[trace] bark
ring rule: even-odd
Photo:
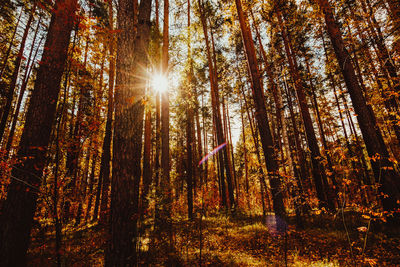
[[[29,236],[33,221],[42,174],[46,160],[46,154],[53,122],[55,115],[61,79],[64,69],[70,37],[74,22],[74,15],[77,8],[77,0],[59,0],[56,1],[47,36],[41,64],[38,71],[37,77],[27,113],[26,121],[20,143],[20,148],[18,152],[18,158],[27,158],[24,162],[17,165],[12,171],[12,177],[16,177],[10,183],[7,196],[2,209],[0,221],[0,237],[2,241],[0,245],[0,266],[26,266],[26,254],[29,244]]]
[[[256,117],[259,130],[267,168],[269,176],[274,210],[277,215],[283,217],[285,216],[285,210],[281,185],[281,179],[277,162],[277,156],[275,151],[271,133],[269,126],[266,110],[263,90],[258,67],[256,54],[251,32],[249,28],[247,18],[244,14],[242,7],[241,0],[235,0],[237,12],[238,13],[241,31],[246,54],[249,72],[251,76],[253,98],[256,109]]]
[[[147,64],[147,58],[142,55],[147,55],[150,33],[151,0],[145,0],[140,2],[138,18],[138,24],[135,23],[135,16],[136,12],[133,1],[127,0],[119,0],[117,20],[120,31],[117,44],[117,69],[115,103],[115,123],[113,145],[111,208],[111,225],[110,230],[111,238],[106,255],[105,266],[117,266],[136,265],[138,257],[136,249],[139,190],[139,186],[141,175],[141,160],[144,106],[146,79],[140,78],[145,75],[142,71]]]

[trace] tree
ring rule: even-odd
[[[393,164],[389,159],[389,154],[378,125],[377,125],[375,116],[371,108],[366,102],[361,88],[357,79],[352,61],[347,58],[351,58],[342,38],[341,31],[333,15],[331,6],[327,0],[316,0],[324,15],[326,27],[328,33],[348,91],[350,95],[352,102],[368,153],[374,173],[376,181],[382,185],[379,188],[383,194],[382,201],[385,211],[389,212],[393,212],[398,205],[397,202],[400,198],[400,176],[395,172]]]
[[[241,0],[235,0],[237,12],[239,19],[240,26],[247,59],[248,67],[251,77],[253,98],[256,108],[256,114],[257,124],[259,128],[261,140],[270,181],[274,210],[276,214],[282,217],[286,216],[285,210],[283,202],[283,197],[280,178],[277,161],[276,154],[269,125],[266,109],[262,85],[259,72],[254,44],[248,24],[247,18],[244,14],[242,7]]]
[[[116,266],[135,265],[137,260],[136,244],[139,194],[139,186],[141,174],[141,161],[144,107],[146,79],[145,70],[147,63],[147,54],[150,32],[151,0],[140,1],[139,10],[137,10],[133,1],[121,0],[118,6],[117,21],[119,30],[117,46],[117,61],[115,104],[115,117],[113,147],[113,159],[111,201],[111,238],[106,255],[106,266]],[[138,11],[137,26],[135,18]]]
[[[4,133],[8,119],[12,104],[14,96],[16,86],[19,72],[20,72],[20,67],[22,62],[25,45],[27,39],[31,24],[32,23],[36,7],[36,2],[34,2],[31,12],[25,27],[20,46],[19,51],[17,55],[15,60],[14,69],[12,73],[11,81],[9,86],[7,95],[6,104],[2,112],[2,115],[0,123],[0,141],[3,137]]]
[[[14,167],[11,174],[13,179],[9,186],[7,197],[2,209],[0,221],[0,237],[2,241],[0,245],[0,266],[26,266],[26,254],[29,243],[29,237],[41,184],[42,174],[46,161],[46,154],[53,122],[55,115],[61,79],[66,61],[71,32],[73,28],[77,6],[77,0],[56,0],[46,40],[45,47],[34,88],[27,113],[26,122],[22,135],[17,156],[24,161]]]

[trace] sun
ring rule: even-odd
[[[154,90],[160,93],[163,93],[167,91],[168,89],[168,81],[166,77],[160,74],[155,74],[152,79],[152,86]]]

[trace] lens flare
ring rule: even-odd
[[[218,146],[213,150],[205,156],[202,159],[199,163],[199,166],[205,162],[209,158],[215,154],[224,147],[226,146],[226,142],[224,142],[224,143]]]

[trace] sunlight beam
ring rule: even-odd
[[[152,86],[154,90],[162,94],[163,93],[167,91],[169,86],[168,83],[168,81],[166,77],[160,74],[155,74],[152,79]]]

